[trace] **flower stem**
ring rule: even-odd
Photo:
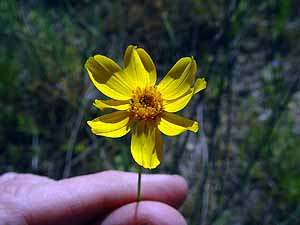
[[[138,168],[138,181],[137,196],[137,201],[139,202],[141,199],[141,182],[142,168],[140,165]]]

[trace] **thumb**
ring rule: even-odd
[[[168,205],[159,202],[147,201],[143,201],[138,203],[131,203],[123,206],[115,210],[108,215],[104,220],[96,225],[125,225],[140,224],[163,225],[186,225],[185,221],[181,214],[176,210]]]

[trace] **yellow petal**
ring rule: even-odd
[[[151,169],[155,168],[159,165],[162,158],[162,153],[163,147],[161,134],[154,123],[142,121],[137,124],[132,135],[131,144],[131,153],[133,157],[137,164],[146,168]]]
[[[191,57],[184,57],[177,61],[176,63],[158,85],[158,89],[162,95],[163,99],[168,100],[172,100],[176,99],[181,96],[189,90],[192,86],[194,82],[197,69],[197,65],[195,60]]]
[[[155,84],[156,80],[156,69],[154,64],[151,58],[145,50],[141,48],[139,48],[135,46],[129,45],[125,53],[124,58],[125,71],[127,75],[128,79],[130,79],[131,83],[133,83],[135,87],[139,87],[143,88],[147,86],[152,86]]]
[[[108,109],[125,110],[129,109],[130,105],[128,99],[127,101],[123,101],[110,99],[108,100],[95,100],[94,104],[93,105],[101,110]]]
[[[131,98],[132,92],[133,87],[125,76],[120,67],[112,60],[107,57],[101,55],[97,55],[89,58],[85,64],[85,68],[87,69],[90,78],[98,90],[102,92],[105,95],[111,98],[119,100],[127,100]]]
[[[126,50],[123,58],[124,64],[125,69],[128,65],[131,57],[131,56],[133,49],[136,49],[137,47],[138,46],[129,45]]]
[[[164,105],[163,107],[166,112],[177,112],[183,109],[189,102],[193,95],[193,89],[191,88],[182,96],[178,97],[177,99],[171,100],[164,100]]]
[[[158,125],[159,130],[166,135],[170,136],[174,136],[180,134],[185,131],[189,130],[190,131],[197,132],[198,130],[198,125],[197,121],[193,121],[177,115],[172,113],[164,112]]]
[[[200,91],[206,88],[207,83],[206,82],[204,78],[199,78],[201,79],[197,79],[193,88],[191,88],[185,93],[181,96],[176,99],[168,100],[164,100],[164,110],[167,112],[177,112],[181,110],[188,104],[192,97],[192,96],[196,94]]]
[[[157,77],[156,69],[155,65],[150,56],[145,50],[141,48],[137,48],[137,52],[146,70],[149,74],[149,84],[150,86],[154,86],[156,82],[156,75]]]
[[[108,137],[116,138],[121,137],[125,135],[130,131],[131,123],[129,116],[129,113],[126,111],[118,111],[112,113],[101,116],[91,121],[87,121],[88,125],[90,126],[93,133],[97,135]]]
[[[196,80],[194,87],[194,94],[195,94],[202,90],[206,88],[207,84],[207,83],[204,78],[200,78]]]

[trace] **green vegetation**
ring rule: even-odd
[[[207,1],[203,0],[111,1],[105,0],[96,2],[91,0],[77,1],[30,1],[2,0],[0,4],[0,109],[0,173],[12,171],[42,174],[56,179],[110,169],[137,171],[130,154],[128,136],[117,140],[93,136],[85,122],[102,113],[92,106],[94,98],[104,98],[93,86],[83,68],[86,58],[98,52],[122,62],[123,53],[129,44],[141,45],[149,52],[157,66],[159,77],[163,76],[180,57],[193,55],[198,62],[198,77],[205,77],[208,82],[208,88],[196,97],[183,113],[199,121],[200,129],[198,134],[188,133],[172,139],[166,137],[164,160],[155,173],[179,173],[189,181],[189,196],[181,211],[191,225],[264,224],[300,224],[300,168],[300,21],[299,0],[273,0],[263,1],[229,0]]]

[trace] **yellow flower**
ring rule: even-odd
[[[116,111],[99,117],[91,121],[87,122],[94,134],[114,138],[122,137],[132,130],[131,145],[131,153],[135,161],[142,167],[152,169],[159,165],[162,159],[163,143],[161,133],[170,136],[178,135],[185,131],[189,130],[194,132],[198,132],[198,122],[189,120],[173,113],[177,112],[184,108],[188,103],[193,95],[206,88],[206,82],[203,78],[195,80],[197,65],[193,57],[185,57],[180,59],[171,69],[158,85],[156,85],[156,68],[151,58],[144,49],[129,45],[124,56],[124,69],[108,57],[101,55],[96,55],[88,59],[85,66],[91,80],[98,90],[111,99],[107,100],[95,100],[94,106],[101,110],[110,109],[115,109]]]

